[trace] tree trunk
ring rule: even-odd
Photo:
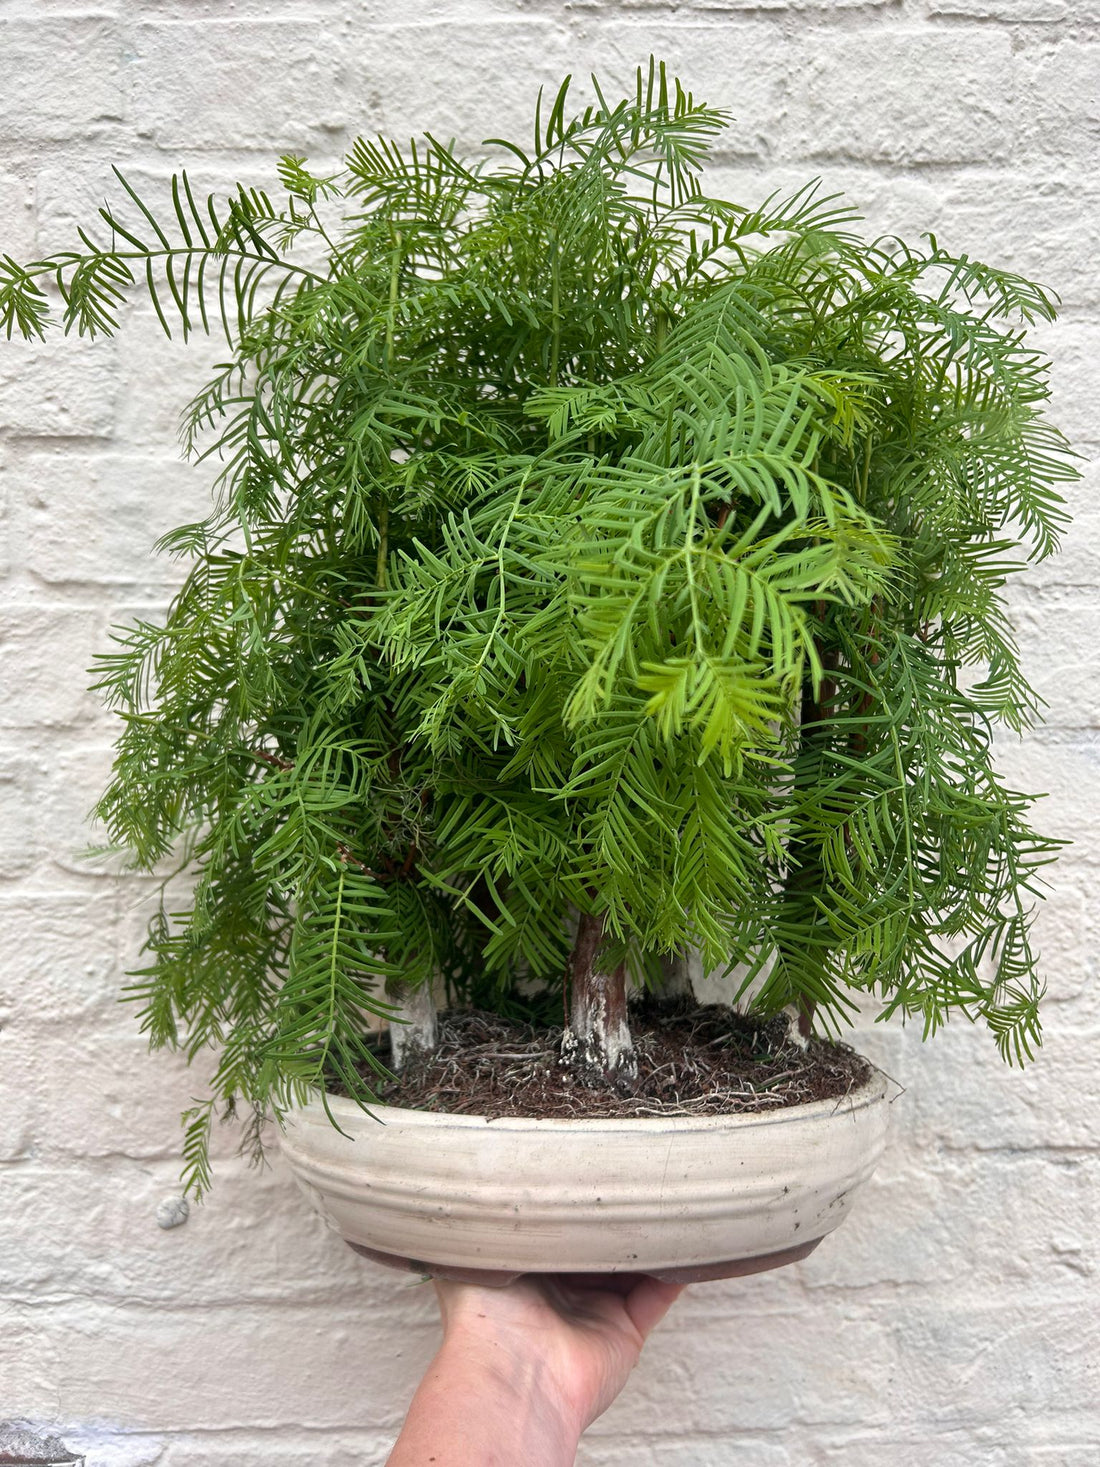
[[[592,1087],[608,1086],[623,1092],[632,1091],[637,1078],[637,1061],[627,1019],[625,967],[621,964],[612,972],[602,971],[597,963],[603,935],[603,918],[582,913],[569,965],[570,1022],[562,1038],[562,1054],[580,1084]]]
[[[408,1057],[417,1052],[430,1053],[437,1045],[437,1019],[431,980],[414,985],[398,981],[388,985],[388,996],[399,1008],[390,1024],[389,1029],[392,1051],[392,1069],[398,1073],[404,1066]]]
[[[661,997],[668,999],[684,999],[692,1003],[695,997],[691,972],[691,956],[686,949],[662,957],[662,976]]]
[[[834,942],[826,923],[820,918],[817,904],[825,878],[815,836],[806,836],[796,828],[791,836],[788,849],[793,859],[786,879],[784,897],[793,920],[813,934],[808,948],[804,943],[798,954],[799,961],[824,964]],[[828,743],[837,693],[836,674],[839,668],[839,654],[835,648],[826,647],[819,636],[816,645],[823,674],[816,699],[810,678],[804,681],[801,698],[799,755],[804,759],[820,758]],[[806,993],[795,995],[796,1033],[804,1046],[812,1033],[816,1001]],[[822,601],[815,604],[816,615],[824,621],[827,608]]]

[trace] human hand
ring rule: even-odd
[[[684,1288],[639,1275],[528,1275],[501,1289],[436,1279],[435,1285],[444,1327],[444,1341],[421,1384],[389,1461],[391,1467],[417,1467],[437,1461],[443,1467],[516,1467],[570,1467],[582,1432],[616,1399],[639,1356],[646,1338]]]
[[[685,1287],[643,1275],[544,1275],[526,1275],[502,1289],[435,1279],[446,1343],[455,1343],[516,1383],[531,1379],[553,1408],[577,1426],[577,1435],[604,1412],[622,1390],[647,1337]]]

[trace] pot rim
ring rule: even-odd
[[[360,1103],[346,1096],[328,1095],[327,1102],[319,1090],[314,1090],[305,1106],[291,1105],[284,1120],[316,1115],[331,1125],[327,1111],[338,1121],[354,1122],[363,1115],[383,1125],[391,1123],[409,1128],[473,1130],[491,1126],[496,1132],[509,1131],[547,1133],[575,1132],[593,1134],[626,1131],[643,1135],[650,1131],[667,1137],[673,1131],[704,1132],[711,1130],[742,1129],[801,1121],[827,1120],[835,1116],[850,1115],[887,1099],[887,1086],[896,1083],[868,1060],[872,1072],[868,1080],[843,1096],[780,1107],[764,1111],[718,1113],[699,1116],[671,1114],[665,1116],[539,1117],[519,1115],[491,1117],[485,1115],[422,1110],[367,1102]]]

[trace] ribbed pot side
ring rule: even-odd
[[[758,1113],[722,1116],[569,1120],[451,1115],[374,1105],[367,1114],[347,1098],[329,1097],[335,1128],[319,1098],[290,1113],[281,1134],[281,1147],[299,1184],[329,1225],[358,1250],[387,1263],[447,1276],[505,1282],[523,1272],[607,1273],[640,1272],[687,1280],[754,1272],[803,1257],[844,1219],[857,1192],[870,1176],[886,1142],[887,1078],[876,1071],[867,1083],[844,1098]]]

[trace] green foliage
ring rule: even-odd
[[[231,355],[184,415],[188,451],[220,463],[215,509],[163,542],[191,568],[165,622],[121,630],[98,681],[122,719],[114,777],[98,809],[114,840],[149,870],[173,852],[197,874],[193,903],[154,922],[136,993],[152,1043],[219,1052],[212,1101],[188,1113],[187,1177],[203,1189],[211,1108],[281,1106],[301,1087],[334,1076],[367,1099],[365,1020],[388,1009],[383,980],[445,974],[453,991],[517,1012],[557,1003],[577,911],[602,914],[609,943],[643,974],[659,955],[693,943],[711,968],[746,963],[762,1009],[796,1002],[836,1026],[863,992],[935,1029],[954,1011],[987,1020],[1006,1058],[1027,1057],[1038,1040],[1039,982],[1028,940],[1029,911],[1054,844],[1028,828],[1029,797],[1003,787],[990,760],[990,726],[1024,729],[1037,715],[1001,598],[1007,576],[1055,549],[1073,454],[1042,414],[1046,365],[1026,343],[1025,324],[1055,313],[1042,288],[939,247],[860,239],[846,207],[814,186],[750,209],[703,195],[697,171],[728,120],[650,66],[631,98],[567,114],[568,82],[536,116],[532,146],[490,139],[488,160],[461,160],[442,142],[357,141],[337,177],[316,178],[296,156],[281,160],[282,204],[243,186],[225,204],[198,201],[185,174],[157,210],[119,175],[127,199],[72,251],[26,266],[0,261],[0,311],[9,333],[42,334],[56,296],[66,331],[112,333],[134,288],[147,292],[165,329],[221,331]]]

